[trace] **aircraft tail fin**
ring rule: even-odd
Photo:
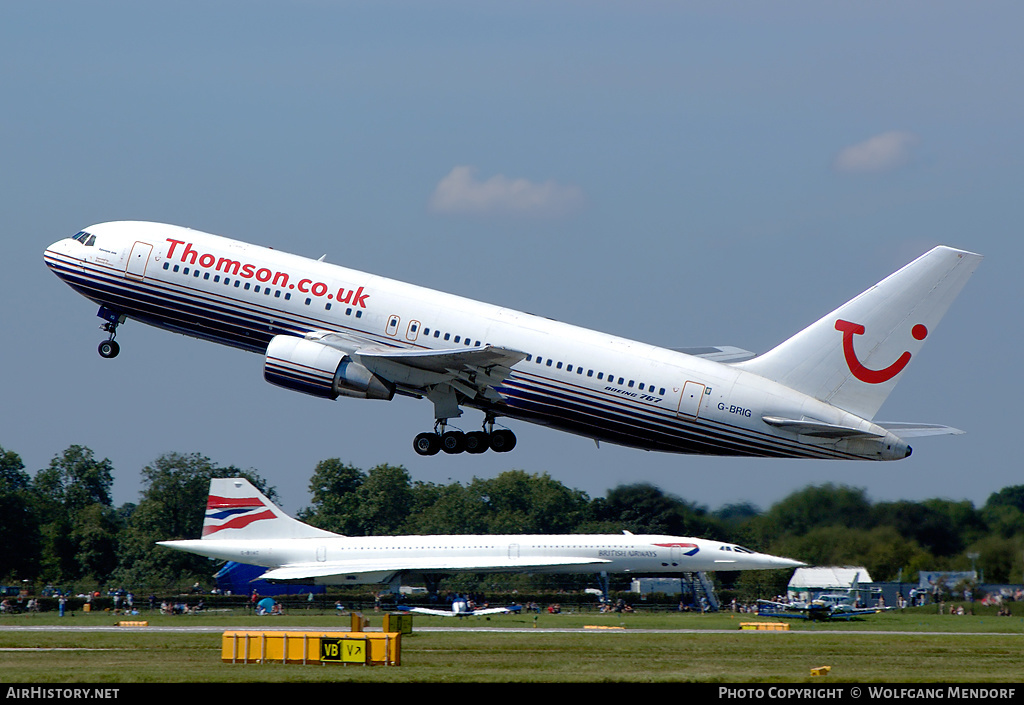
[[[982,259],[982,255],[939,245],[771,350],[751,360],[735,363],[735,367],[763,376],[867,419],[872,419],[896,384],[911,358],[916,355]]]
[[[201,539],[262,539],[319,538],[337,536],[333,533],[316,528],[288,516],[245,478],[216,478],[211,480]]]

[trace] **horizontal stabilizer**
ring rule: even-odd
[[[774,416],[763,416],[762,420],[769,425],[803,435],[828,438],[854,438],[858,437],[873,438],[882,437],[882,434],[874,433],[857,428],[844,426],[808,419],[790,419]]]
[[[692,356],[699,357],[721,363],[730,363],[744,361],[755,357],[755,353],[738,347],[730,346],[705,346],[701,347],[671,348],[675,351]]]
[[[903,422],[876,422],[876,424],[897,436],[901,438],[917,437],[939,435],[958,435],[966,433],[960,429],[938,424],[927,424]]]

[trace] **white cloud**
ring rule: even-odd
[[[535,216],[553,216],[562,215],[580,207],[584,200],[582,190],[576,186],[559,184],[549,180],[543,183],[535,183],[523,178],[511,179],[499,174],[481,182],[476,176],[476,168],[469,166],[457,166],[437,184],[430,200],[430,207],[433,212],[463,214],[511,214]]]
[[[872,137],[862,142],[847,147],[840,151],[834,161],[833,166],[837,171],[849,173],[860,173],[889,171],[905,165],[910,159],[912,149],[920,140],[915,134],[903,131],[889,131]]]

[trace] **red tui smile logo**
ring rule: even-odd
[[[843,333],[843,350],[846,361],[851,372],[858,380],[871,384],[877,384],[885,382],[893,378],[907,365],[911,358],[911,353],[906,351],[891,365],[881,370],[873,370],[864,366],[857,357],[854,347],[854,336],[864,334],[865,326],[840,319],[835,322],[835,328]],[[923,340],[928,334],[927,328],[921,324],[916,324],[911,331],[913,337],[917,340]]]

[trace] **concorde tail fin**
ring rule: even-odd
[[[928,252],[768,352],[751,360],[735,363],[736,367],[763,376],[867,419],[872,419],[900,378],[908,364],[932,334],[940,320],[982,259],[981,255],[940,245]]]
[[[308,525],[287,515],[247,480],[243,478],[216,478],[211,480],[202,534],[202,540],[229,539],[277,539],[333,537],[338,535]]]

